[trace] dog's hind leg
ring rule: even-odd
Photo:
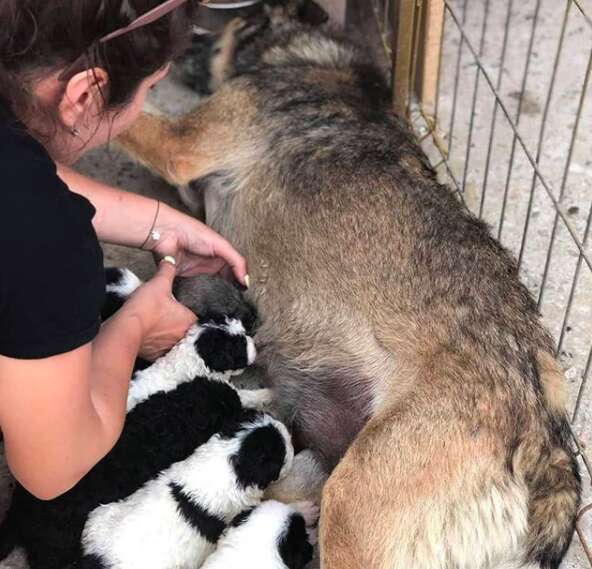
[[[451,408],[431,389],[411,394],[398,404],[383,410],[369,422],[334,471],[323,490],[320,537],[322,569],[497,569],[521,566],[526,556],[526,538],[528,530],[528,491],[523,482],[514,478],[500,458],[503,448],[488,429],[467,430]]]

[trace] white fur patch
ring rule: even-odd
[[[129,269],[123,268],[124,269],[119,269],[121,276],[117,283],[110,284],[106,286],[106,293],[113,293],[123,298],[127,298],[138,288],[144,283],[131,271]]]
[[[260,410],[270,406],[273,401],[273,393],[271,389],[244,389],[238,391],[242,406],[246,408]]]
[[[201,569],[232,569],[242,567],[261,569],[283,569],[285,566],[278,550],[278,543],[281,537],[287,529],[291,515],[297,511],[292,507],[275,501],[269,501],[262,504],[253,511],[245,522],[237,527],[232,527],[227,530],[219,542],[216,550],[206,561]]]
[[[254,341],[250,336],[246,336],[247,348],[247,359],[248,365],[251,365],[255,362],[257,353]]]

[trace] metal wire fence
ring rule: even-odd
[[[545,322],[557,338],[557,353],[566,368],[566,377],[571,393],[572,430],[584,473],[585,501],[576,527],[580,543],[574,545],[574,562],[592,563],[592,490],[592,465],[585,448],[591,443],[592,394],[587,389],[592,367],[592,178],[592,105],[590,98],[592,66],[592,21],[589,0],[504,0],[493,3],[489,0],[371,0],[372,11],[386,56],[392,64],[394,105],[399,114],[406,114],[443,181],[450,184],[468,209],[489,223],[497,237],[516,254],[523,277],[537,301]]]

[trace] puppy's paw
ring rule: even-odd
[[[238,393],[243,407],[256,410],[263,411],[267,411],[273,402],[273,391],[270,389],[265,388],[261,389],[241,389]]]
[[[106,292],[105,301],[101,311],[101,319],[104,321],[111,317],[123,305],[125,301],[137,288],[143,284],[141,280],[130,270],[126,268],[106,267],[105,272]]]
[[[285,503],[308,502],[320,502],[323,487],[328,477],[320,461],[314,451],[307,449],[298,453],[294,458],[292,468],[288,475],[282,480],[271,485],[266,492],[266,499],[278,500]]]
[[[307,501],[290,504],[297,512],[301,514],[304,519],[306,526],[310,528],[316,525],[319,519],[320,515],[320,508],[315,502]]]

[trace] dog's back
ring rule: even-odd
[[[318,449],[335,470],[324,492],[321,536],[324,567],[446,568],[557,567],[571,539],[580,494],[577,467],[569,443],[561,374],[551,356],[553,347],[510,255],[491,237],[486,226],[462,208],[449,189],[440,185],[407,128],[387,111],[388,92],[380,76],[363,55],[339,36],[295,27],[263,46],[258,61],[251,61],[190,116],[166,126],[146,117],[122,141],[132,153],[177,184],[192,181],[205,192],[209,221],[246,254],[263,323],[257,338],[271,378],[277,383],[280,401],[304,444]],[[149,147],[151,134],[170,137],[170,155],[154,159]],[[158,163],[167,159],[167,172]]]

